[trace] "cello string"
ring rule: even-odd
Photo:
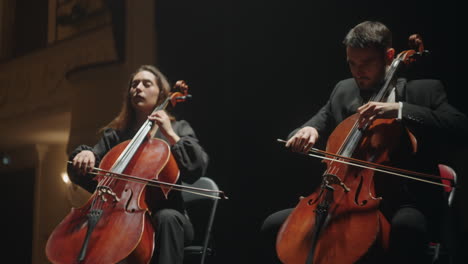
[[[353,126],[350,130],[346,135],[345,139],[343,140],[341,145],[340,146],[337,151],[337,153],[341,153],[342,152],[345,145],[350,139],[351,136],[355,134],[355,132],[353,132],[357,129],[355,129],[357,126],[357,121],[356,121]],[[333,159],[331,163],[330,164],[330,168],[332,164],[333,166]],[[326,171],[327,173],[328,169],[328,167]]]
[[[146,120],[131,140],[127,146],[112,166],[110,170],[112,172],[122,172],[126,166],[133,155],[138,147],[138,146],[135,145],[140,145],[144,133],[147,129],[148,126],[150,126],[149,121],[150,120]],[[115,180],[111,178],[105,178],[105,182],[106,180],[108,185],[109,184]]]
[[[337,152],[338,153],[342,153],[345,146],[345,145],[349,144],[349,141],[356,141],[359,136],[361,136],[357,133],[360,132],[358,128],[358,120],[355,121],[352,128],[348,134]],[[338,158],[335,158],[330,165],[335,161],[338,161]]]
[[[147,119],[139,129],[131,140],[128,145],[121,154],[111,167],[110,171],[116,173],[114,172],[122,173],[130,160],[138,149],[141,143],[146,137],[153,127],[157,131],[158,127],[154,126],[154,122],[148,119]],[[169,104],[169,103],[176,94],[177,93],[173,93],[173,94],[165,99],[161,104],[157,106],[153,109],[152,113],[165,109]],[[115,179],[108,179],[108,181],[112,181]]]
[[[138,130],[129,143],[111,167],[110,171],[114,173],[121,173],[125,168],[134,154],[138,149],[141,143],[144,139],[153,126],[153,122],[147,119],[143,124]],[[152,112],[153,113],[160,110],[165,108],[168,104],[170,97],[168,97],[159,105],[154,108]],[[104,178],[103,185],[108,186],[116,180],[112,178]]]
[[[352,156],[352,154],[357,146],[358,142],[362,136],[362,131],[367,129],[372,121],[368,120],[365,124],[364,123],[361,129],[359,129],[359,122],[360,118],[357,118],[353,125],[353,126],[347,134],[340,147],[337,151],[337,154],[341,156],[350,157]],[[400,58],[401,52],[392,63],[385,73],[384,83],[377,94],[374,93],[367,102],[373,101],[377,101],[379,102],[383,101],[385,95],[387,95],[389,91],[389,87],[391,87],[391,83],[395,80],[395,74],[400,64]],[[342,154],[344,150],[345,146],[353,148],[351,153],[347,153],[348,155]]]
[[[337,153],[342,153],[345,146],[346,145],[350,144],[350,140],[352,142],[357,142],[360,138],[363,135],[359,134],[362,132],[359,129],[359,118],[354,122],[353,126],[346,135],[345,139],[342,142],[342,143],[337,151]],[[368,121],[364,126],[364,130],[368,127],[369,123]],[[369,101],[374,100],[375,96],[374,94],[369,100]],[[333,164],[333,159],[332,162],[329,164],[330,168]],[[327,173],[328,169],[328,167],[326,171]]]
[[[97,210],[102,209],[102,205],[103,205],[99,196],[100,195],[95,195],[97,196],[93,196],[93,197],[90,208],[92,210]],[[98,191],[99,193],[100,191],[100,187],[103,186],[103,182],[107,181],[104,178],[100,180],[96,188]],[[93,174],[91,170],[87,173],[89,174]],[[90,167],[88,167],[88,169],[93,169]],[[68,161],[68,163],[73,163],[69,161]]]
[[[139,129],[136,133],[111,167],[109,172],[114,173],[119,173],[123,172],[130,160],[138,149],[147,134],[152,128],[153,122],[147,119]],[[110,185],[117,179],[109,177],[104,177],[99,186],[105,186],[110,188]],[[152,112],[153,113],[160,110],[165,108],[168,104],[169,96],[160,105],[156,106]]]

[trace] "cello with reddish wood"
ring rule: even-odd
[[[105,172],[98,174],[95,178],[98,184],[94,193],[85,205],[79,208],[73,208],[70,212],[54,230],[47,241],[46,254],[51,263],[118,263],[124,260],[128,263],[149,263],[153,254],[155,230],[150,220],[146,194],[147,184],[152,183],[158,183],[163,197],[167,196],[178,179],[179,171],[177,164],[171,153],[169,145],[164,140],[148,137],[154,123],[148,119],[141,127],[132,140],[124,141],[113,148],[103,157],[98,171]],[[182,92],[174,92],[160,105],[155,108],[153,112],[164,109],[169,103],[173,105],[186,99],[188,86],[183,82],[179,81],[175,86],[183,88]]]

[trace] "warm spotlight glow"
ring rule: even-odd
[[[7,154],[3,154],[1,160],[2,160],[2,164],[5,165],[9,165],[11,163],[11,159],[10,158]]]
[[[69,184],[70,182],[70,180],[68,174],[65,172],[64,171],[61,175],[62,179],[64,183]]]

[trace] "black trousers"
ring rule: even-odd
[[[152,215],[152,219],[155,230],[155,249],[151,263],[164,264],[182,264],[184,255],[184,247],[190,243],[193,239],[194,233],[193,227],[188,217],[176,210],[172,209],[162,209],[157,211]]]
[[[390,247],[388,257],[388,263],[397,263],[401,264],[412,263],[412,264],[421,263],[430,264],[431,260],[427,253],[427,249],[429,241],[427,222],[426,218],[421,211],[411,206],[402,206],[396,211],[391,220]],[[266,263],[280,263],[275,251],[276,237],[280,227],[292,211],[294,209],[287,209],[273,213],[267,217],[263,223],[261,229],[261,233],[263,241],[263,257]],[[361,263],[368,263],[366,262],[358,262]]]

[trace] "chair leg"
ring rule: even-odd
[[[436,263],[439,258],[440,254],[440,243],[435,243],[431,242],[428,247],[429,255],[431,255],[433,264]]]

